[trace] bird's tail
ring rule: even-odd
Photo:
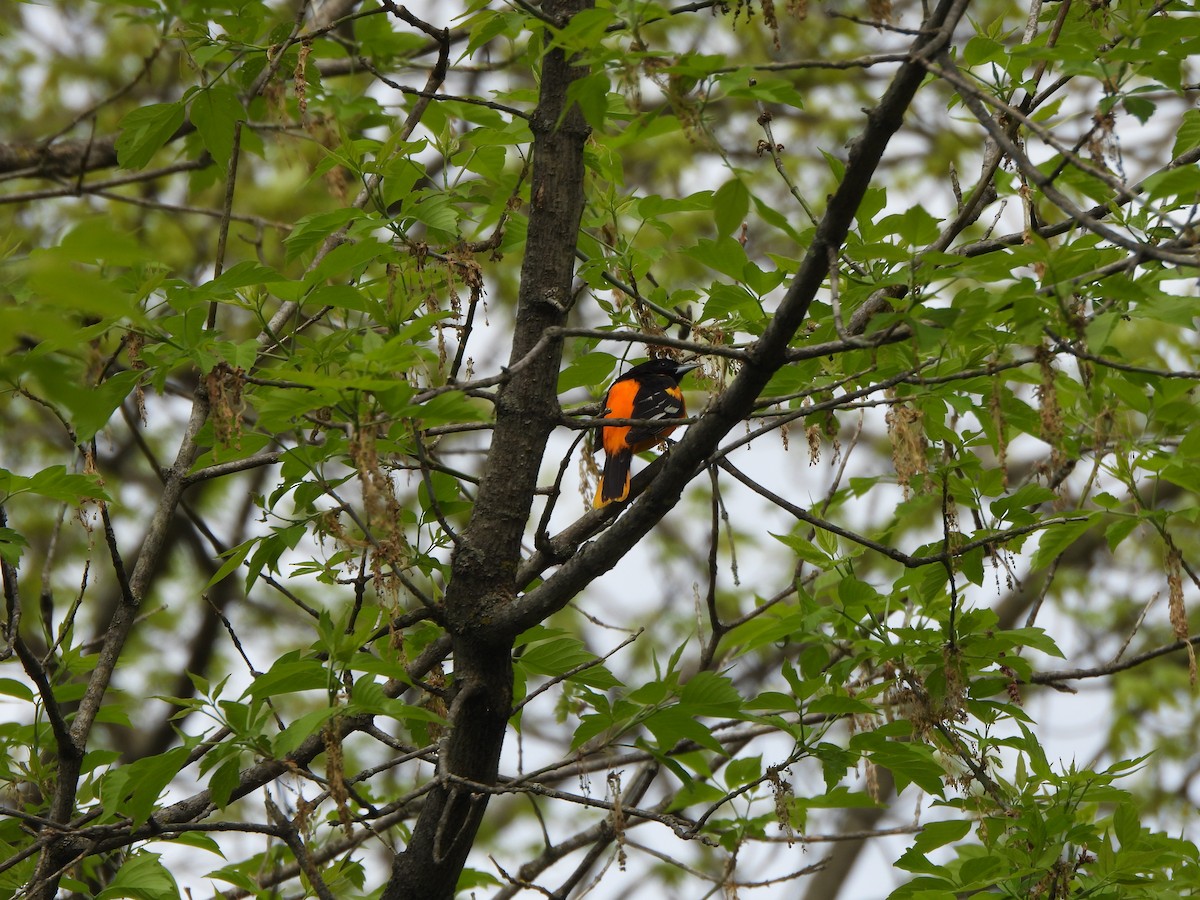
[[[630,478],[631,452],[628,448],[606,455],[604,470],[594,498],[594,508],[601,508],[611,503],[625,500],[628,496],[630,488]]]

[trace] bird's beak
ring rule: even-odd
[[[681,380],[688,372],[701,368],[701,363],[690,363],[688,364],[682,364],[677,366],[675,372],[677,380]]]

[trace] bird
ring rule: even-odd
[[[680,382],[687,373],[700,367],[699,363],[681,364],[667,357],[653,359],[633,367],[613,381],[606,393],[601,418],[654,420],[654,425],[597,425],[595,445],[603,448],[606,456],[603,473],[594,498],[594,507],[599,508],[627,499],[630,488],[630,468],[632,455],[655,446],[672,433],[677,425],[671,421],[684,417],[686,413]]]

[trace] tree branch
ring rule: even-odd
[[[496,626],[515,634],[564,605],[594,579],[608,570],[674,506],[688,481],[701,470],[722,437],[744,418],[775,371],[786,362],[791,342],[828,273],[829,254],[840,247],[889,142],[902,125],[904,116],[925,76],[924,62],[942,52],[967,5],[967,0],[943,0],[930,15],[911,48],[909,60],[900,67],[882,101],[868,114],[866,127],[852,145],[843,180],[832,197],[794,280],[760,339],[749,350],[749,356],[736,378],[673,449],[670,457],[642,497],[626,509],[619,522],[565,563],[555,574],[504,611]]]

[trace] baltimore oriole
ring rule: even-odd
[[[594,506],[598,508],[626,499],[630,489],[630,465],[633,454],[651,448],[666,438],[677,427],[669,421],[681,418],[687,413],[679,381],[690,371],[699,367],[698,363],[680,364],[669,358],[657,358],[631,368],[612,383],[605,396],[602,419],[623,419],[662,420],[664,424],[596,426],[596,446],[603,446],[606,456],[603,474],[595,495]]]

